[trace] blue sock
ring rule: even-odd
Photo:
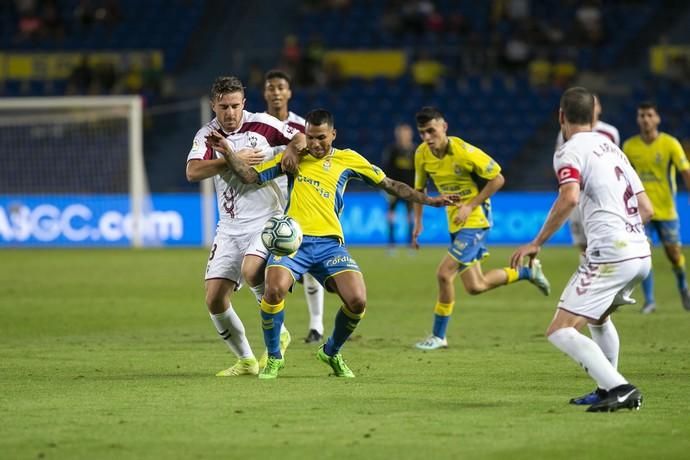
[[[648,304],[654,303],[653,280],[653,273],[651,270],[649,274],[642,282],[642,287],[645,299],[645,305]]]
[[[434,336],[441,338],[445,338],[446,334],[447,327],[451,316],[443,316],[435,313],[434,318],[434,323],[432,332]]]
[[[344,306],[342,306],[336,315],[334,329],[332,334],[328,339],[324,347],[324,352],[330,356],[336,355],[353,332],[364,315],[364,312],[357,314],[350,311]]]
[[[283,307],[284,303],[282,301],[279,309],[276,313],[271,313],[267,311],[271,306],[262,300],[261,316],[262,320],[262,326],[264,341],[266,345],[268,356],[272,356],[278,358],[282,358],[282,355],[280,351],[280,333],[281,327],[284,321],[284,317],[285,313]]]
[[[531,271],[530,267],[526,266],[521,266],[518,271],[518,279],[522,280],[523,279],[530,279],[531,277]]]

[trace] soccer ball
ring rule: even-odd
[[[286,215],[272,217],[266,222],[262,231],[261,236],[262,242],[269,252],[276,256],[287,256],[297,251],[302,243],[303,235],[299,224],[292,218]]]

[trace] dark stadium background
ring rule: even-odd
[[[690,143],[690,114],[686,109],[690,101],[690,3],[681,1],[511,0],[463,1],[439,0],[292,0],[282,1],[160,0],[7,0],[0,3],[0,54],[43,52],[57,56],[75,52],[85,57],[86,68],[75,65],[53,75],[27,75],[17,79],[7,67],[0,72],[0,96],[21,96],[140,93],[145,97],[145,156],[152,192],[193,191],[198,185],[185,182],[184,159],[199,123],[199,101],[217,75],[236,74],[247,84],[248,111],[264,110],[260,88],[262,72],[277,66],[291,71],[295,80],[291,110],[302,114],[318,105],[334,111],[339,132],[338,145],[352,147],[377,163],[397,121],[413,122],[414,112],[423,105],[436,105],[447,114],[451,132],[486,150],[504,166],[508,190],[550,190],[554,184],[550,167],[552,149],[558,127],[556,121],[557,100],[564,86],[584,85],[599,93],[604,107],[602,119],[620,128],[622,140],[636,133],[635,108],[639,100],[652,99],[658,102],[663,121],[660,129]],[[385,75],[345,76],[333,52],[389,50],[403,56],[403,67]],[[89,65],[90,58],[104,52],[115,52],[112,66]],[[130,52],[155,52],[157,57],[133,65]],[[421,82],[412,75],[414,69],[431,72],[431,82]],[[652,49],[659,58],[652,64]]]

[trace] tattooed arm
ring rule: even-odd
[[[431,197],[422,192],[416,190],[404,183],[386,177],[383,181],[378,184],[378,187],[389,193],[410,202],[423,204],[435,207],[440,207],[452,204],[457,200],[457,196],[453,195],[443,195],[435,197]]]
[[[236,152],[232,151],[226,139],[221,134],[214,130],[205,138],[212,148],[222,154],[228,167],[238,176],[243,183],[257,183],[259,179],[258,173],[242,159],[244,153],[250,153],[243,150]],[[244,149],[252,151],[258,152],[258,149]]]

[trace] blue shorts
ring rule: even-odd
[[[679,219],[673,220],[652,220],[645,225],[645,231],[651,242],[653,234],[656,231],[662,244],[667,245],[681,245],[680,232],[680,228]]]
[[[278,266],[288,269],[296,281],[301,281],[303,276],[307,272],[314,276],[321,285],[325,287],[328,279],[341,272],[350,271],[362,272],[357,264],[340,241],[334,238],[309,236],[305,235],[302,243],[297,252],[289,256],[279,257],[271,254],[267,262],[267,267]]]
[[[484,242],[488,234],[489,228],[483,229],[463,229],[450,235],[452,242],[448,250],[449,255],[460,264],[459,271],[463,271],[478,261],[489,255],[488,249]]]

